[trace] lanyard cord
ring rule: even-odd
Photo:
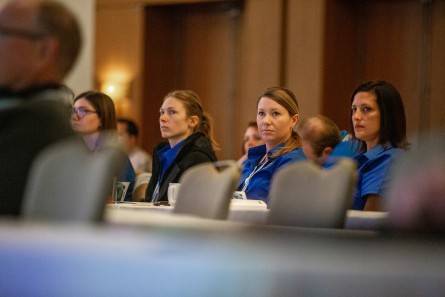
[[[245,192],[249,184],[252,177],[259,171],[268,164],[269,160],[267,157],[267,152],[266,155],[262,158],[260,162],[249,175],[245,180],[244,183],[244,185],[241,191],[244,192]]]

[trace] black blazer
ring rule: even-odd
[[[43,149],[57,141],[74,135],[70,122],[69,111],[66,105],[59,101],[49,100],[45,99],[48,92],[35,99],[25,100],[16,100],[16,105],[0,109],[0,182],[1,186],[0,197],[0,215],[9,215],[16,216],[20,214],[25,185],[28,177],[28,173],[34,159]]]
[[[201,163],[218,161],[208,138],[204,136],[204,134],[200,132],[196,132],[188,137],[177,155],[171,166],[168,168],[160,182],[159,196],[158,201],[168,201],[167,192],[169,183],[178,183],[181,176],[188,168]],[[169,144],[166,141],[156,146],[153,152],[153,165],[152,176],[146,190],[145,200],[151,203],[154,190],[158,182],[161,171],[161,167],[159,153],[158,155],[159,150]]]

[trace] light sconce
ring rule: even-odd
[[[125,98],[128,97],[128,93],[129,85],[128,83],[113,81],[109,80],[111,81],[106,81],[102,83],[101,87],[101,91],[111,97],[112,99],[117,101]]]

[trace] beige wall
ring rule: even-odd
[[[141,74],[141,70],[143,55],[143,19],[144,13],[143,6],[136,4],[130,4],[116,7],[114,6],[107,6],[103,7],[99,5],[96,10],[96,43],[95,78],[96,86],[99,90],[102,84],[107,81],[123,84],[127,89],[127,96],[123,98],[115,98],[112,93],[110,95],[115,100],[118,116],[130,117],[141,123],[141,116],[138,111],[141,110],[141,82],[142,78]]]
[[[83,39],[83,47],[79,58],[75,66],[68,76],[65,81],[66,85],[72,89],[75,94],[94,87],[94,49],[95,15],[96,17],[95,8],[95,0],[78,0],[74,1],[70,0],[60,0],[65,4],[77,15],[81,27]]]

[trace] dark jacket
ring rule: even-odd
[[[215,162],[217,159],[210,142],[201,132],[196,132],[187,138],[172,164],[166,171],[160,183],[159,196],[158,201],[168,201],[167,194],[169,183],[178,183],[181,176],[188,168],[201,163],[210,162]],[[151,202],[153,193],[159,178],[161,171],[160,157],[158,151],[169,144],[166,141],[156,146],[153,152],[153,165],[152,176],[148,185],[145,196],[147,202]]]
[[[18,99],[12,100],[10,107],[0,107],[0,182],[2,189],[0,193],[0,215],[9,215],[16,216],[20,214],[25,185],[28,177],[28,173],[32,163],[37,154],[50,145],[69,136],[73,136],[74,132],[71,127],[69,115],[69,110],[63,102],[63,98],[57,98],[57,90],[41,90],[22,100]],[[4,104],[8,99],[0,95],[0,105]],[[55,100],[51,100],[51,93],[55,93]]]

